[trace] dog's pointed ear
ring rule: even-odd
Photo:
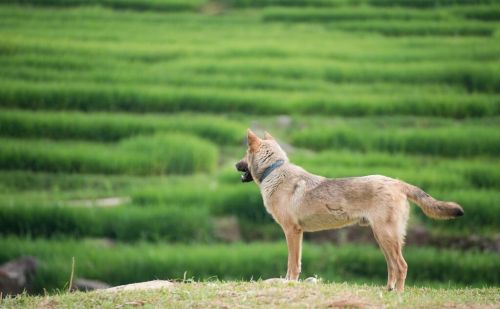
[[[260,146],[261,142],[260,138],[251,130],[249,128],[247,131],[247,141],[248,145],[251,150],[255,150]]]
[[[274,140],[274,138],[271,134],[266,131],[264,133],[264,139],[267,140]]]

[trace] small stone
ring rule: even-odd
[[[154,280],[152,281],[123,285],[109,288],[100,290],[97,291],[102,292],[117,292],[128,291],[149,290],[154,290],[159,289],[170,288],[174,286],[174,283],[170,281],[162,280]]]
[[[279,283],[285,283],[290,282],[287,279],[283,278],[269,278],[271,279],[267,279],[262,282],[267,283],[272,283],[270,284]]]
[[[309,277],[305,279],[304,282],[307,283],[317,284],[320,281],[315,277]]]
[[[83,278],[77,278],[73,283],[72,290],[87,291],[97,290],[102,289],[110,288],[110,285],[106,283],[100,281],[87,279]]]

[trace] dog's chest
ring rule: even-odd
[[[287,204],[281,197],[280,199],[278,195],[268,196],[262,193],[263,203],[266,210],[273,218],[278,224],[282,225],[286,221],[291,220],[290,215],[286,208]]]
[[[275,201],[275,199],[267,197],[266,195],[262,194],[263,202],[265,208],[267,212],[274,216],[274,213],[277,213],[276,207],[277,209],[277,204]]]

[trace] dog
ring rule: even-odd
[[[436,200],[420,188],[399,180],[379,175],[331,179],[312,174],[300,167],[291,163],[282,148],[270,134],[266,132],[263,140],[248,128],[247,135],[248,146],[245,157],[236,164],[236,169],[243,173],[240,181],[247,182],[253,181],[258,185],[266,209],[283,230],[287,241],[288,251],[287,280],[297,280],[301,271],[301,251],[303,232],[311,232],[339,228],[355,224],[370,226],[377,242],[386,259],[388,271],[387,289],[403,292],[408,267],[402,253],[409,214],[409,200],[417,204],[427,216],[436,219],[448,219],[464,216],[464,211],[457,203]]]

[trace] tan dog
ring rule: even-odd
[[[407,272],[407,265],[402,254],[409,211],[409,200],[415,202],[427,216],[437,219],[449,219],[464,215],[462,208],[454,202],[445,202],[436,200],[419,188],[402,181],[379,175],[359,177],[331,179],[309,173],[300,167],[289,162],[286,154],[272,136],[266,132],[263,140],[257,137],[252,131],[248,130],[248,148],[245,156],[235,167],[244,173],[241,180],[245,182],[255,180],[260,189],[266,209],[283,229],[288,244],[288,268],[286,278],[290,280],[297,280],[301,270],[301,248],[303,232],[310,232],[338,228],[354,224],[367,225],[371,226],[375,237],[386,258],[388,273],[387,289],[403,291]]]

